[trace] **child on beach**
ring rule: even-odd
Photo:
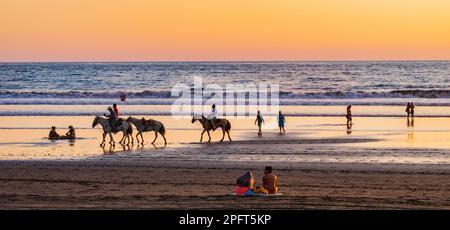
[[[51,140],[57,139],[61,136],[56,132],[56,127],[54,126],[52,126],[50,131],[49,134],[48,138]]]
[[[264,190],[265,188],[268,192],[268,194],[277,194],[278,190],[278,179],[276,175],[274,175],[272,171],[273,171],[272,166],[266,166],[264,171],[263,184]]]
[[[285,132],[284,126],[285,124],[285,116],[281,113],[283,112],[279,111],[278,120],[278,124],[280,131],[280,135],[282,132],[282,130],[284,134]]]
[[[262,135],[262,130],[261,130],[263,122],[264,124],[265,122],[259,110],[258,109],[257,115],[255,120],[255,124],[258,123],[258,129],[259,127],[258,135]]]

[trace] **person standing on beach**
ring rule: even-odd
[[[265,122],[259,110],[258,109],[257,115],[255,121],[255,126],[257,122],[259,130],[258,133],[258,135],[262,135],[262,130],[261,130],[263,122],[264,124]]]
[[[347,107],[346,117],[347,119],[347,126],[351,125],[352,123],[352,118],[351,107],[353,106],[349,105]]]
[[[285,128],[284,130],[285,122],[285,116],[281,113],[283,112],[279,111],[278,120],[278,124],[280,131],[280,135],[282,132],[282,130],[284,134],[285,132]]]
[[[115,115],[116,113],[116,117],[118,120],[119,116],[119,112],[118,109],[117,104],[113,104],[113,108]]]
[[[410,105],[410,114],[411,118],[414,118],[414,114],[415,106],[413,102],[411,102]]]
[[[409,102],[408,101],[406,109],[405,108],[405,112],[407,113],[407,118],[409,119],[411,112],[411,103]]]

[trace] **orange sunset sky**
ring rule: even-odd
[[[450,0],[445,0],[240,0],[215,1],[210,0],[46,0],[0,0],[0,61],[234,61],[303,60],[450,60]]]

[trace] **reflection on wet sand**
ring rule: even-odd
[[[279,135],[279,131],[276,127],[272,129],[264,128],[265,135],[260,137],[255,134],[252,119],[229,119],[233,127],[232,134],[235,138],[229,145],[239,145],[240,141],[257,140],[251,143],[266,143],[279,142],[285,145],[306,143],[332,147],[345,146],[352,148],[414,148],[437,149],[450,149],[450,118],[422,118],[408,119],[405,127],[404,118],[358,117],[356,125],[346,126],[341,117],[289,117],[288,131],[283,135]],[[2,149],[0,153],[0,159],[40,159],[85,158],[107,154],[123,152],[126,154],[133,151],[149,151],[158,150],[164,147],[164,143],[161,139],[153,145],[148,141],[142,146],[133,145],[127,146],[117,145],[113,148],[107,144],[104,149],[97,146],[101,143],[102,130],[89,128],[93,117],[78,116],[74,117],[26,117],[27,124],[23,123],[24,117],[16,116],[12,117],[0,117],[0,124],[9,127],[0,128],[0,145]],[[167,130],[168,149],[187,147],[198,142],[202,129],[201,124],[192,124],[189,119],[176,119],[172,117],[162,116],[150,118],[157,119],[168,125]],[[66,140],[50,141],[43,138],[47,133],[49,127],[56,123],[58,128],[60,124],[64,125],[69,121],[77,127],[77,139],[73,141]],[[223,135],[220,131],[211,133],[212,145],[216,145]],[[357,141],[330,141],[349,138],[356,139],[378,140],[361,142]],[[146,133],[146,139],[153,140],[154,133]],[[257,151],[265,145],[255,145],[251,151]],[[308,146],[313,149],[317,147]]]

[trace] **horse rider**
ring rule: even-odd
[[[109,114],[104,114],[104,116],[108,118],[109,123],[113,130],[113,132],[116,128],[116,126],[118,119],[117,114],[114,112],[112,107],[110,105],[108,108]]]
[[[209,114],[207,118],[210,122],[212,126],[213,132],[216,128],[215,125],[215,121],[217,118],[217,113],[216,106],[214,103],[212,106],[212,110],[210,114]]]

